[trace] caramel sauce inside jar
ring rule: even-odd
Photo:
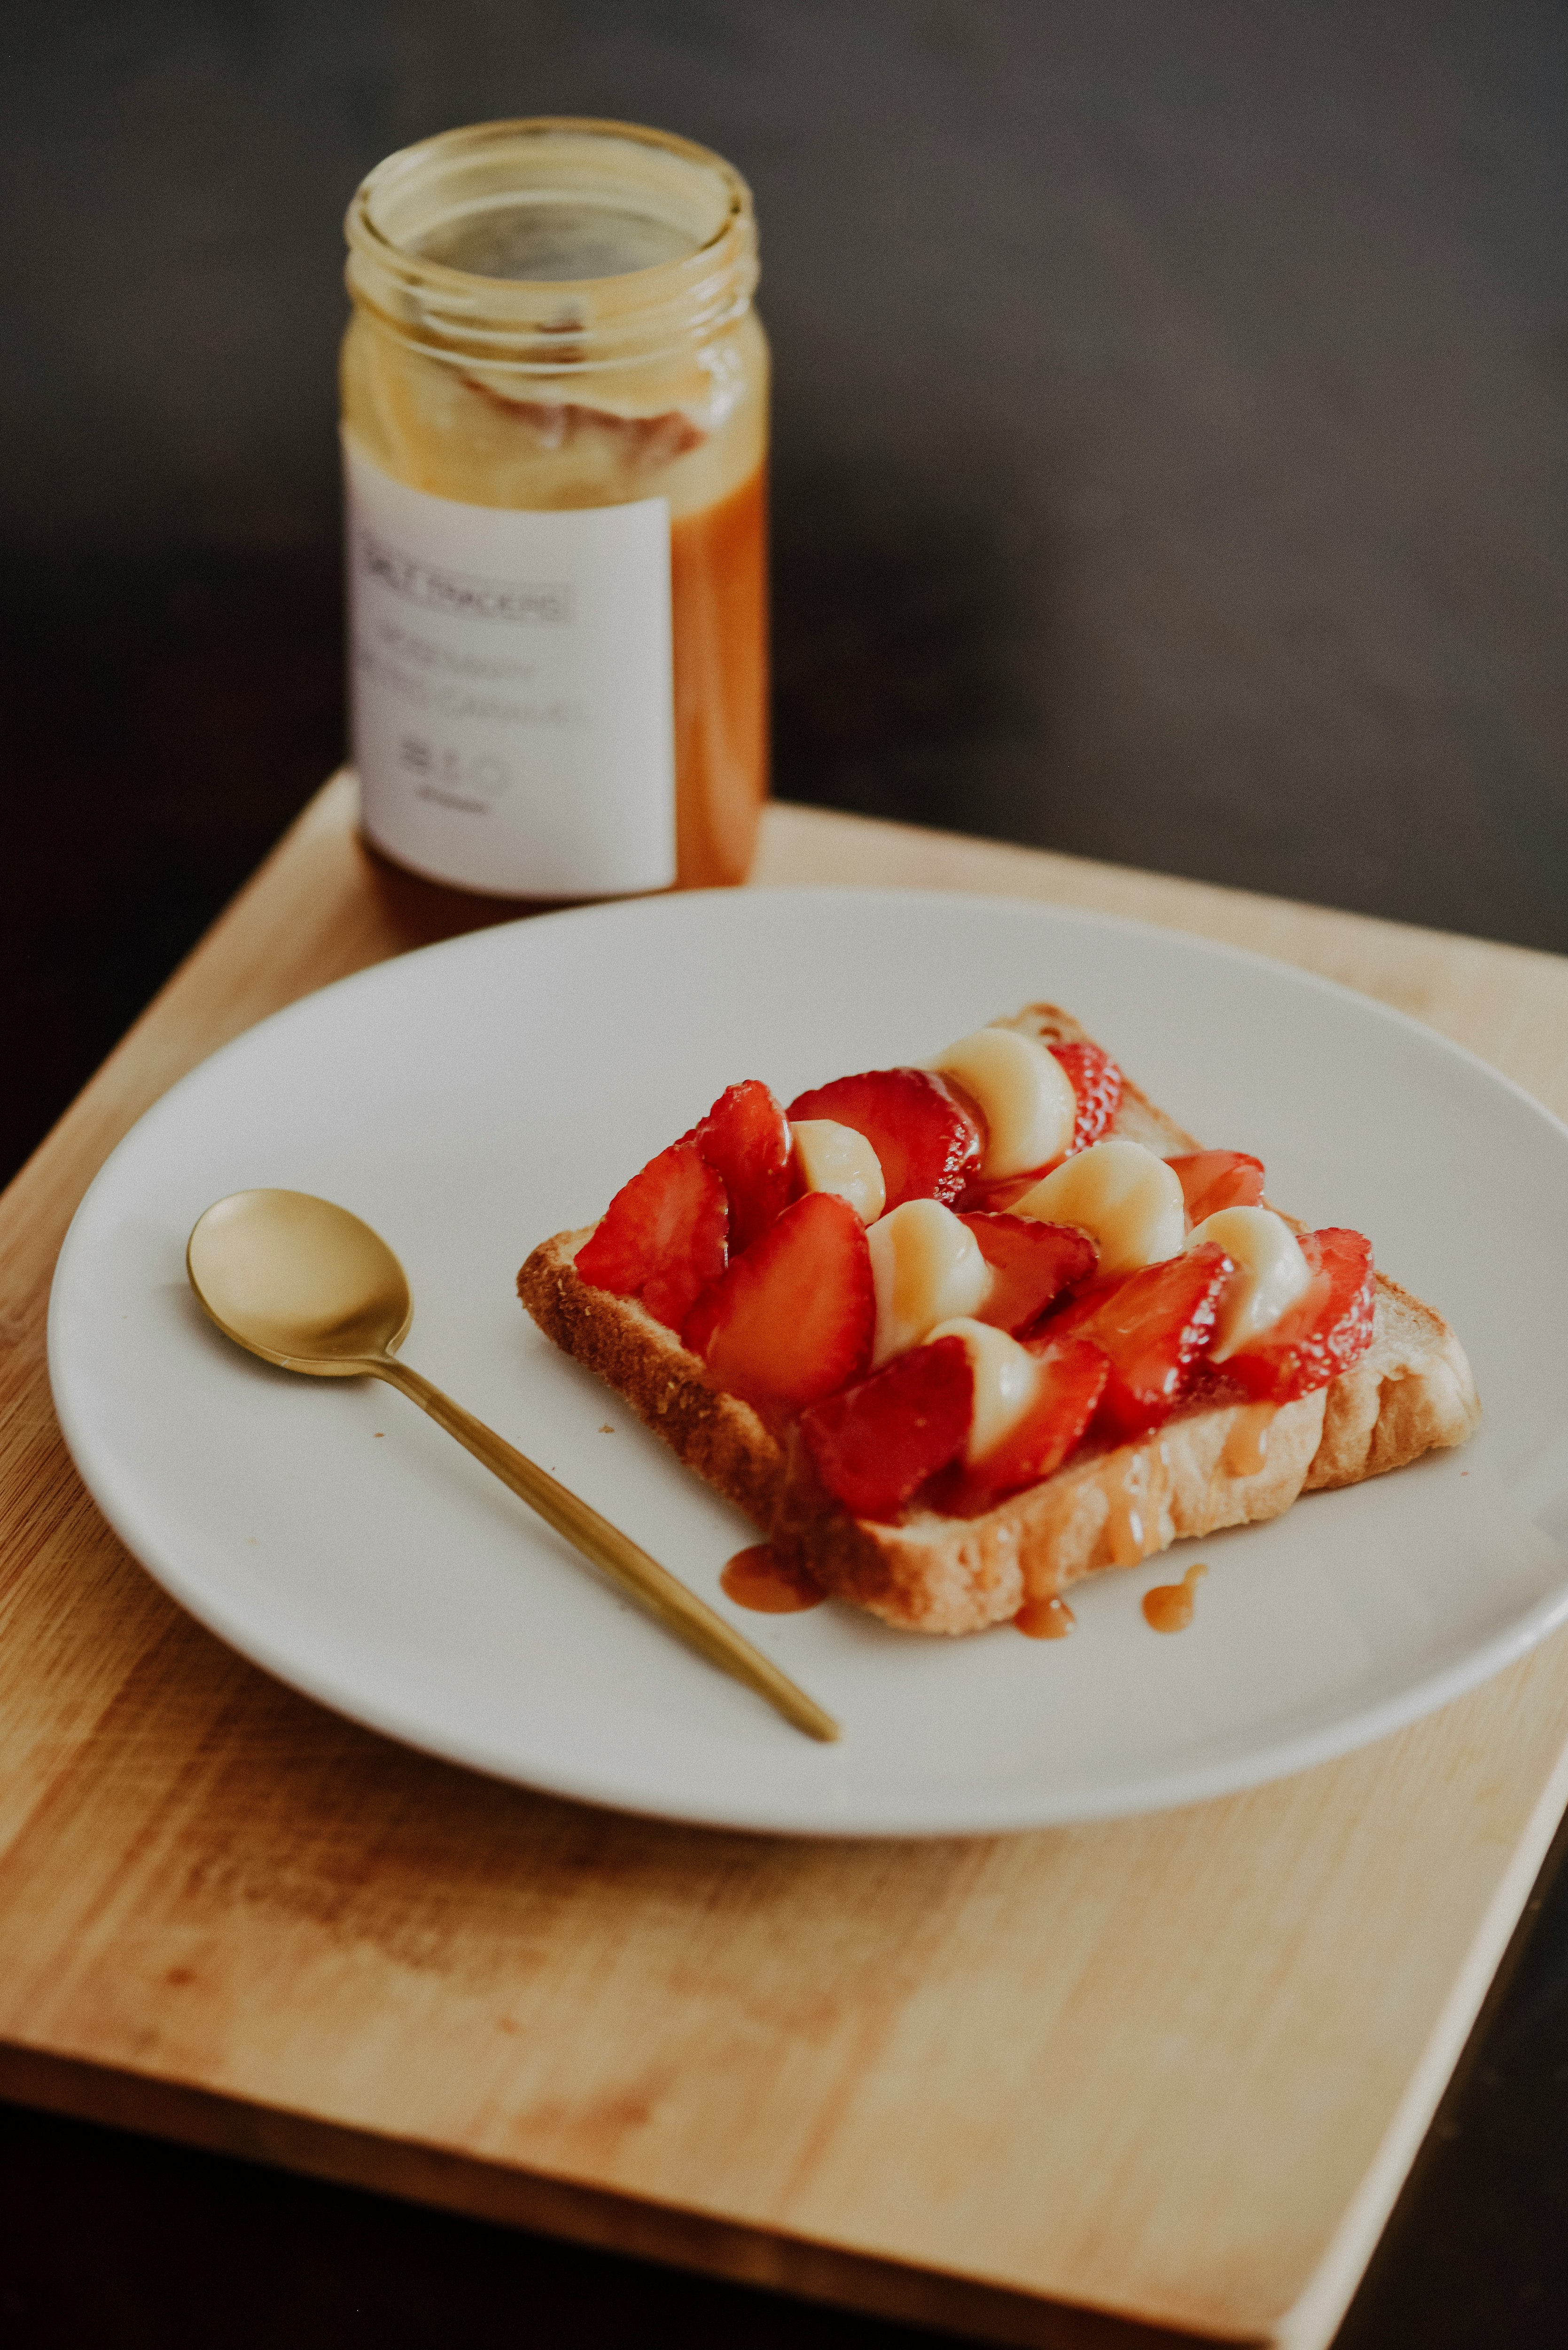
[[[1174,1633],[1188,1629],[1193,1618],[1197,1582],[1208,1574],[1206,1565],[1199,1563],[1189,1567],[1179,1584],[1155,1586],[1143,1596],[1142,1611],[1151,1627],[1159,1633]]]
[[[762,1613],[781,1614],[805,1611],[821,1604],[827,1595],[805,1570],[780,1559],[765,1543],[744,1548],[730,1559],[720,1575],[721,1587],[736,1605]]]
[[[1075,1627],[1075,1618],[1070,1606],[1056,1594],[1028,1598],[1012,1619],[1015,1628],[1028,1638],[1044,1640],[1057,1640],[1070,1636]]]
[[[768,784],[766,472],[761,464],[743,484],[712,504],[671,520],[671,575],[679,887],[739,884],[749,870]]]

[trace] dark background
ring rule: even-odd
[[[775,345],[775,766],[783,795],[1014,839],[1568,951],[1568,10],[1545,0],[11,0],[0,26],[5,347],[0,364],[0,738],[5,813],[0,1175],[16,1166],[342,751],[335,355],[343,318],[339,219],[358,178],[387,151],[457,122],[517,112],[598,112],[662,124],[717,146],[753,181],[763,234],[763,309]],[[21,2345],[108,2334],[131,2344],[563,2342],[890,2344],[911,2335],[80,2127],[13,2113],[0,2130],[0,2316]],[[1568,1881],[1557,1873],[1343,2334],[1343,2345],[1560,2345],[1568,2336]]]

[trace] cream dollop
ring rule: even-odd
[[[1035,1401],[1043,1375],[1041,1362],[1006,1332],[968,1317],[955,1317],[938,1324],[928,1335],[927,1344],[947,1336],[960,1337],[968,1351],[973,1384],[972,1415],[965,1451],[966,1463],[972,1467],[985,1461],[1015,1429]]]
[[[1099,1249],[1099,1274],[1109,1277],[1173,1257],[1182,1250],[1185,1229],[1185,1204],[1179,1179],[1168,1165],[1142,1146],[1123,1138],[1112,1138],[1095,1144],[1062,1163],[1012,1205],[1012,1213],[1074,1226],[1087,1232]]]
[[[826,1119],[794,1122],[790,1128],[797,1170],[805,1191],[832,1192],[846,1199],[867,1226],[881,1216],[886,1203],[886,1181],[879,1159],[871,1141],[856,1128]]]
[[[1076,1098],[1065,1071],[1044,1045],[1014,1029],[989,1025],[950,1046],[928,1066],[960,1087],[980,1109],[985,1128],[981,1173],[987,1181],[1026,1173],[1061,1156],[1071,1141],[1076,1117]]]
[[[1212,1241],[1225,1250],[1237,1267],[1220,1299],[1210,1359],[1220,1363],[1263,1335],[1310,1285],[1313,1274],[1296,1237],[1278,1214],[1258,1206],[1236,1206],[1220,1211],[1194,1228],[1188,1247]]]
[[[936,1323],[973,1314],[990,1291],[992,1274],[972,1232],[950,1210],[934,1200],[921,1199],[904,1202],[872,1224],[867,1232],[877,1308],[873,1368],[923,1341]]]

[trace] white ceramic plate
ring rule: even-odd
[[[700,1822],[802,1833],[912,1835],[986,1831],[1132,1813],[1219,1794],[1315,1762],[1390,1731],[1497,1670],[1568,1615],[1568,1130],[1486,1066],[1377,1004],[1294,971],[1181,935],[1010,901],[910,893],[816,890],[673,897],[533,920],[410,955],[315,995],[237,1040],[173,1088],[119,1146],[86,1197],[61,1253],[49,1321],[51,1378],[67,1440],[90,1490],[135,1555],[202,1621],[262,1666],[347,1714],[433,1752],[563,1794]],[[1265,1158],[1272,1195],[1311,1222],[1364,1228],[1386,1268],[1448,1315],[1469,1348],[1489,1417],[1475,1441],[1363,1488],[1309,1498],[1276,1523],[1214,1537],[1075,1591],[1076,1636],[1042,1645],[1004,1627],[957,1643],[898,1635],[840,1605],[774,1618],[730,1608],[719,1571],[755,1532],[672,1461],[620,1401],[539,1336],[514,1301],[514,1270],[538,1238],[591,1220],[619,1184],[741,1076],[763,1076],[784,1097],[842,1072],[923,1058],[960,1034],[1036,997],[1065,1003],[1192,1132]],[[412,1407],[380,1385],[300,1379],[246,1357],[206,1323],[185,1284],[183,1243],[211,1201],[252,1184],[309,1190],[353,1207],[397,1249],[417,1299],[407,1357],[598,1506],[727,1613],[844,1721],[842,1745],[817,1747],[641,1617]],[[1199,1555],[1210,1565],[1190,1631],[1162,1638],[1141,1617],[1140,1595]]]

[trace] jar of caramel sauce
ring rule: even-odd
[[[751,302],[757,274],[754,218],[748,187],[722,159],[680,138],[618,122],[540,118],[455,130],[390,156],[364,180],[347,215],[352,315],[341,354],[354,740],[367,837],[395,860],[436,880],[504,896],[576,899],[742,881],[751,863],[767,775],[765,548],[768,351]]]

